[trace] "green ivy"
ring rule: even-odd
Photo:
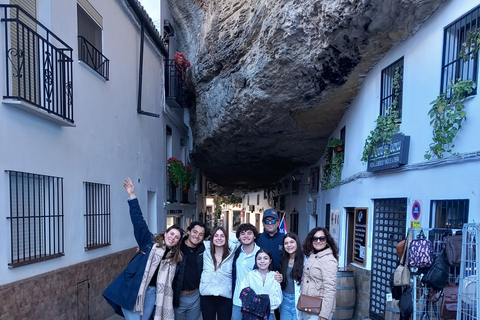
[[[361,160],[363,162],[367,162],[370,154],[377,155],[377,145],[382,144],[384,145],[392,143],[391,137],[395,134],[399,132],[400,115],[398,110],[399,104],[400,86],[401,76],[398,66],[395,70],[393,81],[394,97],[391,106],[386,110],[385,115],[377,116],[375,129],[371,131],[369,135],[366,139]],[[388,154],[389,150],[385,153]]]
[[[452,150],[455,146],[453,141],[461,127],[463,122],[466,118],[466,114],[464,102],[467,97],[473,92],[476,87],[476,83],[471,80],[465,80],[457,79],[457,81],[452,81],[452,84],[448,86],[446,92],[451,92],[451,98],[447,97],[446,93],[442,93],[435,100],[431,102],[432,106],[428,113],[431,119],[430,124],[433,128],[433,142],[429,145],[429,149],[424,156],[427,161],[433,157],[442,158],[445,152],[451,154],[458,155],[458,153],[453,153]]]
[[[323,172],[321,184],[322,190],[328,190],[337,187],[341,179],[341,171],[343,167],[344,161],[344,152],[342,151],[337,153],[333,156],[333,148],[328,146],[323,157],[325,161],[325,164],[323,168]]]
[[[480,29],[476,29],[475,31],[468,31],[466,40],[462,45],[463,49],[459,52],[459,57],[463,58],[465,62],[476,57],[478,53],[480,45]]]

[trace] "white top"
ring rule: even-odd
[[[267,273],[265,283],[263,283],[262,276],[258,270],[254,270],[249,272],[242,282],[240,287],[241,287],[239,292],[243,289],[249,287],[254,290],[256,294],[269,294],[271,312],[279,307],[282,301],[283,297],[281,288],[280,283],[275,280],[275,272],[271,271]]]
[[[208,295],[215,296],[220,296],[231,299],[232,297],[232,263],[236,247],[235,243],[229,241],[229,245],[230,253],[216,270],[215,270],[210,248],[211,244],[211,241],[204,241],[205,249],[203,259],[203,269],[199,288],[200,294],[204,296]]]
[[[233,297],[233,305],[241,307],[242,303],[239,297],[242,288],[240,288],[242,281],[247,275],[251,271],[252,271],[255,264],[255,256],[257,251],[261,249],[255,242],[254,249],[251,253],[247,254],[245,252],[243,246],[240,249],[241,251],[236,261],[236,278],[235,291]]]

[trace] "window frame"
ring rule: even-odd
[[[10,246],[11,250],[9,268],[13,268],[64,256],[64,218],[63,195],[63,178],[24,172],[6,170],[9,176],[10,202],[10,216],[6,218],[10,221]]]
[[[395,76],[396,70],[399,67],[400,80],[399,97],[398,106],[399,116],[400,122],[402,117],[403,99],[403,88],[404,66],[404,58],[403,56],[386,67],[381,71],[381,78],[380,101],[380,115],[384,116],[389,114],[388,109],[392,106],[395,94],[394,84],[393,84]]]
[[[85,247],[86,251],[104,247],[111,245],[111,206],[110,185],[91,182],[84,182],[85,200],[85,236],[86,234]]]
[[[459,54],[462,49],[462,45],[466,39],[466,34],[470,31],[476,31],[480,26],[480,4],[451,23],[444,28],[443,41],[441,74],[440,93],[446,93],[448,98],[452,93],[447,91],[447,87],[456,79],[477,81],[478,77],[478,55],[473,59],[469,58],[466,62]],[[476,87],[470,95],[475,95],[477,91]],[[470,58],[471,52],[466,53]]]

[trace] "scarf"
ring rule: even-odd
[[[135,306],[133,311],[140,311],[140,314],[143,315],[143,310],[146,290],[158,266],[159,269],[156,284],[156,296],[154,320],[174,319],[173,300],[173,294],[172,283],[175,273],[176,266],[171,264],[169,258],[161,260],[165,252],[165,249],[154,244],[150,252],[147,262],[138,294]]]

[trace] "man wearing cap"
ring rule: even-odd
[[[279,271],[280,269],[280,257],[282,249],[283,241],[284,234],[280,233],[278,228],[280,223],[279,217],[277,211],[273,209],[268,209],[264,211],[263,218],[263,222],[264,232],[260,234],[257,240],[257,245],[271,252],[274,265],[274,270]]]

